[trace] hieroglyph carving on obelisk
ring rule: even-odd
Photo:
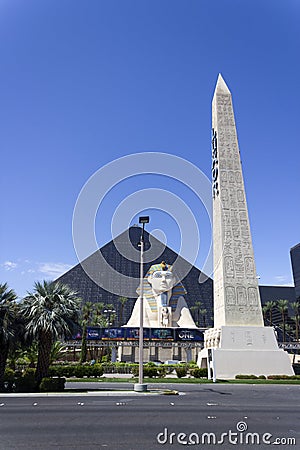
[[[242,170],[235,122],[231,94],[221,75],[219,75],[212,103],[212,123],[213,129],[212,134],[213,172],[213,228],[214,250],[214,327],[229,326],[263,326],[263,319],[254,258]]]

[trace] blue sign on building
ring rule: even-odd
[[[175,340],[178,341],[204,341],[203,331],[201,331],[197,329],[192,329],[178,328],[180,329],[175,329]]]
[[[173,329],[169,328],[153,328],[151,329],[150,330],[150,339],[153,340],[163,340],[174,341],[174,333]]]
[[[105,340],[124,340],[125,338],[125,329],[123,328],[104,328],[102,334],[102,339]]]

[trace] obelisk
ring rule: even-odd
[[[198,355],[198,366],[208,368],[209,378],[234,378],[236,374],[272,375],[281,374],[292,375],[293,371],[288,354],[279,348],[273,328],[264,326],[254,258],[241,162],[234,115],[231,94],[221,75],[219,75],[212,102],[212,147],[213,235],[214,263],[214,328],[207,330],[204,335],[205,347]]]
[[[221,75],[219,75],[212,103],[212,147],[213,167],[212,171],[213,181],[213,227],[214,249],[214,321],[215,327],[235,325],[242,325],[263,326],[263,319],[255,265],[245,192],[235,121],[232,102],[231,94]]]

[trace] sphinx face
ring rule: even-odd
[[[151,284],[153,293],[156,295],[158,295],[164,292],[170,291],[174,286],[176,282],[175,276],[174,276],[172,272],[168,271],[154,271],[148,278],[148,282]]]

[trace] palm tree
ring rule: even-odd
[[[66,350],[66,346],[60,341],[54,341],[52,345],[50,357],[50,364],[52,364],[64,355]]]
[[[262,308],[263,316],[265,323],[266,325],[267,314],[269,310],[267,306],[265,304]]]
[[[105,307],[104,303],[102,302],[97,302],[93,304],[93,311],[92,320],[91,322],[92,326],[101,326],[103,315],[103,311]]]
[[[200,309],[199,311],[199,315],[202,316],[203,322],[203,327],[206,328],[206,319],[207,309],[203,308],[205,309]]]
[[[116,316],[116,312],[113,304],[105,304],[104,307],[103,313],[106,315],[104,324],[105,323],[104,327],[110,327],[114,323]]]
[[[272,315],[273,309],[276,305],[276,302],[274,301],[269,301],[265,303],[266,310],[269,312],[269,320],[271,327],[272,325]]]
[[[7,361],[9,349],[10,344],[14,338],[15,334],[15,327],[17,311],[17,306],[16,302],[17,296],[15,292],[11,289],[9,289],[7,283],[2,283],[4,284],[0,284],[0,392],[4,390],[4,377],[5,369]]]
[[[119,326],[121,326],[123,325],[123,321],[124,309],[125,305],[128,300],[128,298],[122,296],[118,298],[118,299],[120,303],[120,307],[119,322]]]
[[[286,324],[285,329],[289,343],[291,341],[291,337],[293,332],[293,328],[290,324]]]
[[[81,318],[82,326],[82,340],[81,347],[80,364],[86,362],[87,354],[87,327],[91,320],[91,316],[93,309],[93,303],[91,302],[87,302],[83,305],[82,310],[82,320]]]
[[[26,296],[20,305],[20,309],[25,321],[26,330],[28,335],[37,340],[38,344],[38,358],[36,372],[35,374],[37,385],[39,385],[43,377],[47,377],[51,358],[51,349],[54,341],[71,334],[74,323],[78,320],[79,306],[79,299],[76,293],[67,286],[57,282],[43,281],[42,283],[36,282],[34,287],[34,291]]]
[[[198,325],[196,319],[196,311],[198,311],[198,307],[196,306],[191,306],[190,309],[191,312],[195,322],[198,327]]]
[[[296,301],[291,303],[291,306],[294,312],[295,316],[293,317],[295,321],[295,333],[296,341],[300,340],[299,339],[299,327],[300,309],[300,302],[298,301]]]
[[[282,317],[283,333],[283,342],[285,342],[286,338],[286,313],[288,309],[288,300],[285,300],[281,299],[277,301],[277,307],[280,312]]]
[[[195,302],[194,306],[193,306],[190,308],[193,313],[194,313],[195,321],[196,324],[199,328],[200,324],[200,314],[202,303],[200,301],[196,301],[198,302]]]
[[[37,341],[32,341],[30,345],[28,345],[26,349],[23,353],[24,360],[29,364],[29,368],[35,368],[38,360],[38,345]]]

